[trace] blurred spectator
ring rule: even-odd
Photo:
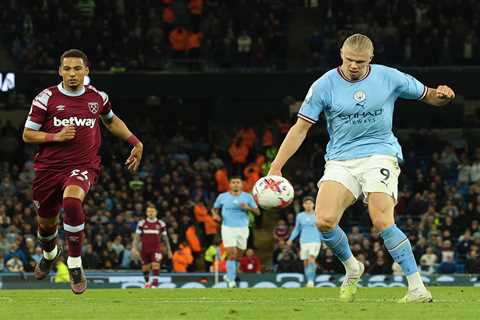
[[[471,248],[467,256],[467,258],[465,268],[467,273],[472,274],[480,274],[480,257],[477,246]]]
[[[3,252],[0,252],[0,272],[3,272],[5,268],[5,264]]]
[[[193,263],[193,257],[192,252],[190,248],[186,242],[182,242],[184,243],[181,243],[178,250],[174,252],[172,259],[173,267],[173,272],[187,272],[187,268]]]
[[[456,272],[456,268],[455,264],[453,260],[453,256],[447,256],[440,264],[438,267],[437,272],[441,274],[451,274]]]
[[[10,246],[9,250],[5,255],[5,263],[9,269],[9,270],[14,269],[24,271],[24,267],[27,263],[27,258],[23,250],[21,250],[16,242],[13,242]]]
[[[285,220],[282,219],[278,221],[277,225],[273,230],[273,236],[277,241],[282,240],[287,241],[290,233],[290,232]]]
[[[303,270],[301,262],[299,260],[297,255],[290,249],[289,250],[288,246],[278,255],[277,260],[277,272],[281,273],[284,272],[300,272],[300,274]]]
[[[82,259],[83,267],[86,269],[100,269],[101,263],[100,259],[97,253],[93,250],[93,246],[91,244],[87,244],[86,247],[86,252],[82,255]]]
[[[438,258],[434,251],[432,247],[427,247],[425,254],[421,255],[420,261],[421,271],[422,271],[427,274],[430,274],[434,272],[437,262]]]
[[[254,249],[247,249],[247,250],[244,256],[240,259],[239,266],[239,270],[244,273],[261,273],[261,266],[260,259],[256,256],[254,251],[252,250]]]

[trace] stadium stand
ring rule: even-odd
[[[103,167],[99,180],[85,204],[88,219],[83,256],[87,268],[98,269],[122,268],[127,269],[139,269],[138,257],[130,256],[131,237],[137,222],[143,215],[146,202],[151,200],[159,209],[159,215],[166,221],[174,252],[180,248],[191,251],[192,261],[184,267],[189,271],[204,271],[203,254],[213,243],[218,226],[209,218],[208,211],[218,192],[223,190],[222,175],[243,172],[246,182],[251,172],[246,169],[258,170],[257,178],[268,168],[268,153],[274,152],[268,142],[273,137],[273,148],[282,140],[285,123],[262,130],[263,125],[227,128],[210,124],[208,133],[199,125],[184,123],[156,123],[154,119],[132,121],[133,126],[141,129],[141,135],[150,147],[138,174],[133,176],[121,165],[121,156],[128,154],[128,147],[106,135],[102,153]],[[398,223],[410,237],[417,261],[424,273],[478,272],[480,267],[480,149],[472,138],[441,138],[431,131],[421,130],[401,139],[406,152],[396,212]],[[19,128],[4,122],[0,141],[2,161],[0,168],[0,271],[32,271],[33,261],[39,258],[39,249],[36,245],[34,214],[31,202],[32,157],[33,149],[20,141]],[[323,151],[318,145],[306,144],[312,146],[303,153],[309,157],[297,161],[286,174],[295,183],[296,200],[290,208],[279,213],[280,225],[273,229],[275,246],[271,265],[274,271],[302,271],[295,247],[291,250],[284,244],[295,222],[295,213],[299,211],[302,197],[316,193],[316,180],[322,174]],[[371,237],[366,235],[371,228],[366,210],[360,202],[347,212],[342,226],[348,230],[353,253],[366,264],[369,274],[392,273],[395,269],[377,234],[373,232]],[[341,265],[328,249],[324,248],[319,257],[319,271],[323,273],[341,272]],[[238,143],[239,138],[250,153],[243,164],[234,163],[227,147]],[[318,130],[310,138],[320,142],[326,139],[324,131]],[[223,147],[221,141],[211,139],[220,135],[225,137]],[[163,265],[164,270],[172,270],[172,265]],[[270,264],[263,260],[261,264],[268,268]],[[253,140],[241,139],[252,135]]]
[[[60,55],[65,49],[78,46],[79,43],[89,43],[83,49],[95,63],[95,70],[125,71],[138,70],[162,70],[177,62],[197,62],[212,68],[249,67],[266,67],[273,68],[286,58],[286,29],[288,25],[288,1],[242,1],[194,0],[185,1],[153,0],[116,1],[113,10],[110,1],[95,0],[67,1],[30,1],[1,2],[0,7],[0,36],[16,65],[23,70],[42,69],[56,69],[57,61],[51,58]],[[52,23],[62,26],[53,33],[48,28]]]
[[[112,71],[159,70],[174,68],[180,64],[195,70],[242,69],[261,68],[270,70],[297,67],[323,67],[338,63],[338,47],[346,35],[354,31],[369,34],[376,46],[375,62],[406,66],[474,65],[479,63],[479,21],[480,4],[475,1],[376,1],[373,7],[367,0],[315,1],[314,5],[302,0],[246,0],[236,1],[198,0],[180,1],[168,0],[116,1],[113,10],[109,1],[96,0],[66,1],[45,0],[41,1],[5,1],[0,4],[0,37],[17,67],[24,70],[55,69],[57,65],[56,57],[67,48],[76,47],[78,43],[87,43],[84,49],[95,63],[95,69]],[[295,62],[296,51],[309,50],[308,58]],[[51,22],[63,26],[52,33],[49,29]],[[298,25],[291,25],[295,19],[302,22]],[[372,8],[364,15],[365,6]]]

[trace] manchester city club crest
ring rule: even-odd
[[[88,105],[90,111],[94,114],[95,114],[99,111],[99,107],[97,102],[89,102]]]
[[[363,91],[360,90],[355,92],[353,97],[356,102],[360,103],[364,101],[365,101],[366,97],[366,95],[364,91]]]

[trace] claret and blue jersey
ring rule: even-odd
[[[328,71],[312,84],[297,116],[311,123],[315,123],[322,112],[325,114],[328,133],[330,137],[325,156],[325,160],[348,160],[376,155],[390,155],[402,160],[403,158],[401,147],[392,131],[392,121],[395,101],[399,98],[410,99],[423,99],[427,92],[427,87],[415,78],[396,69],[376,64],[369,66],[368,71],[364,77],[356,81],[350,81],[344,76],[339,68]]]

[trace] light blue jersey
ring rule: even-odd
[[[218,195],[213,207],[217,209],[221,208],[222,222],[222,226],[233,227],[248,227],[249,223],[248,212],[240,207],[240,203],[245,203],[251,208],[257,208],[257,205],[253,198],[251,194],[244,192],[237,196],[232,195],[230,192],[225,192]]]
[[[316,217],[315,213],[300,212],[296,217],[295,226],[289,238],[291,241],[295,240],[300,233],[300,244],[313,243],[321,243],[321,235],[316,225]]]
[[[310,88],[299,112],[298,116],[311,123],[318,121],[320,115],[323,111],[326,118],[327,128],[330,138],[326,151],[325,160],[348,160],[375,155],[390,155],[402,160],[403,158],[401,147],[392,132],[392,122],[395,100],[399,98],[418,100],[425,98],[427,87],[410,75],[401,72],[396,69],[380,65],[370,65],[368,72],[363,78],[356,81],[347,80],[341,72],[340,68],[332,69],[320,77]]]

